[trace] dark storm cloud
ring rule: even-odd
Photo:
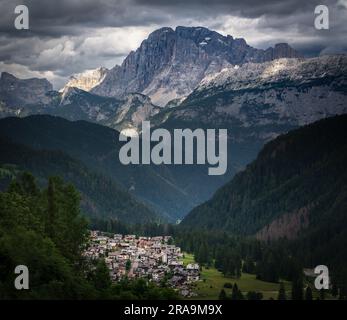
[[[291,0],[287,1],[271,0],[213,0],[193,0],[189,1],[183,0],[170,1],[170,0],[165,1],[161,0],[135,0],[136,3],[154,7],[170,8],[172,10],[186,8],[193,8],[199,10],[198,8],[204,9],[208,8],[213,12],[225,13],[226,9],[230,13],[244,17],[255,18],[264,15],[271,15],[269,16],[278,15],[286,15],[295,13],[304,10],[310,10],[317,5],[326,2],[333,4],[337,2],[337,0],[322,1],[320,0]]]
[[[338,0],[286,0],[282,1],[278,0],[180,0],[173,1],[153,0],[62,0],[58,1],[48,0],[1,0],[0,5],[0,32],[7,33],[12,33],[17,36],[36,35],[56,37],[64,35],[73,35],[80,34],[84,28],[138,26],[170,23],[175,20],[203,18],[225,14],[242,17],[255,18],[263,16],[274,17],[293,16],[305,12],[311,15],[316,5],[325,4],[336,7]],[[14,9],[17,4],[24,4],[28,6],[30,13],[31,27],[28,33],[19,33],[13,27]]]
[[[174,27],[178,25],[203,26],[234,36],[243,37],[252,45],[263,48],[273,45],[278,42],[287,42],[307,56],[326,53],[347,51],[346,40],[347,0],[291,0],[287,1],[273,0],[179,0],[173,1],[145,0],[0,0],[0,68],[10,72],[12,67],[19,76],[40,75],[49,77],[56,86],[61,86],[69,74],[101,66],[111,67],[121,62],[130,50],[135,49],[148,34],[155,29],[164,26]],[[314,9],[317,4],[327,4],[330,10],[330,30],[319,31],[313,28]],[[28,5],[30,16],[30,30],[19,31],[14,28],[14,7],[20,4]]]
[[[61,0],[57,1],[51,0],[2,0],[0,4],[1,19],[0,22],[0,32],[5,33],[11,33],[17,36],[38,35],[42,36],[57,37],[64,35],[74,35],[79,34],[86,28],[111,27],[138,26],[147,25],[153,23],[160,23],[165,21],[165,17],[162,17],[156,9],[152,8],[150,12],[141,5],[135,5],[132,0],[119,0],[115,1],[109,0]],[[18,4],[23,4],[28,7],[30,14],[30,30],[25,33],[19,33],[13,27],[14,13],[14,9]]]

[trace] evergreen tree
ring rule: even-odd
[[[221,289],[219,296],[219,300],[227,300],[227,296],[225,290],[223,289]]]
[[[253,261],[248,257],[247,258],[243,264],[242,269],[242,270],[244,273],[248,273],[253,274],[255,271],[255,265]]]
[[[325,300],[325,291],[326,290],[322,289],[319,291],[320,295],[320,300]]]
[[[21,177],[20,179],[23,192],[27,194],[27,195],[36,196],[39,194],[39,190],[36,184],[34,176],[30,173],[28,172],[24,172]]]
[[[131,262],[132,261],[128,260],[126,262],[125,269],[126,267],[126,271],[130,271],[131,267]]]
[[[232,300],[243,300],[244,298],[243,293],[242,295],[241,289],[240,291],[236,283],[234,283],[234,285],[232,289],[231,301]]]
[[[232,293],[231,298],[233,300],[237,300],[238,296],[238,287],[236,283],[234,283],[234,285],[232,289]]]
[[[263,294],[261,292],[249,291],[247,294],[247,300],[262,300],[263,298]]]
[[[298,277],[292,281],[292,300],[303,300],[303,281],[302,276],[300,276]]]
[[[332,292],[331,292],[333,297],[337,297],[338,295],[338,288],[335,282],[334,284],[333,282],[332,287]]]
[[[306,289],[305,294],[305,300],[312,300],[313,298],[312,294],[312,290],[309,285]]]
[[[284,300],[288,299],[286,297],[285,287],[283,282],[281,282],[280,285],[278,295],[278,300]]]
[[[93,275],[93,279],[94,285],[97,290],[99,290],[104,293],[106,290],[110,289],[111,285],[111,281],[109,271],[104,260],[103,259],[99,259],[99,261],[98,261]]]
[[[55,235],[54,233],[55,231],[55,224],[56,214],[55,193],[55,187],[54,183],[53,178],[49,178],[48,184],[47,195],[48,206],[47,211],[46,234],[51,238],[54,239]]]

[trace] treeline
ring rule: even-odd
[[[283,255],[278,255],[276,250],[267,245],[252,238],[231,236],[224,232],[192,231],[185,229],[178,229],[175,234],[175,241],[183,250],[194,254],[196,261],[207,266],[214,266],[226,276],[238,278],[244,272],[256,274],[258,279],[273,282],[278,282],[280,278],[291,280],[300,268],[296,266],[294,258],[289,258],[284,261]],[[286,265],[286,268],[278,267]]]
[[[255,274],[257,279],[280,284],[282,280],[292,281],[291,298],[298,300],[304,299],[305,293],[305,287],[308,287],[304,280],[303,271],[304,267],[310,266],[310,261],[304,258],[303,243],[297,243],[285,240],[280,240],[270,243],[261,242],[253,238],[231,236],[224,232],[193,231],[185,228],[175,228],[174,233],[175,243],[182,248],[182,250],[194,254],[196,261],[205,266],[205,267],[214,266],[227,277],[239,278],[243,272],[253,274]],[[347,279],[342,271],[339,273],[337,268],[333,268],[330,274],[331,280],[331,287],[330,294],[341,299],[347,299]],[[310,249],[306,243],[306,250]],[[325,261],[323,256],[321,261]]]
[[[178,297],[172,289],[164,287],[158,287],[148,283],[144,280],[130,281],[125,280],[114,285],[110,279],[109,272],[103,259],[92,263],[82,257],[83,250],[87,244],[88,224],[86,220],[80,213],[80,195],[72,185],[64,183],[60,178],[49,178],[47,187],[42,190],[38,187],[33,176],[28,173],[24,173],[17,180],[13,181],[5,192],[0,192],[0,299],[146,299],[174,299]],[[13,272],[18,265],[26,265],[29,270],[29,290],[16,290],[14,284],[15,279],[18,275]]]
[[[235,282],[233,286],[231,283],[226,283],[225,282],[223,290],[222,288],[219,295],[219,300],[246,300],[244,299],[251,300],[262,300],[264,295],[260,292],[253,291],[249,291],[246,295],[243,294],[241,290]],[[230,288],[231,290],[231,294],[228,294],[224,288]]]
[[[92,230],[97,230],[109,233],[117,234],[134,234],[138,236],[158,236],[173,235],[176,228],[176,226],[169,224],[154,223],[132,224],[128,224],[121,221],[117,219],[109,218],[105,218],[91,217],[89,220],[89,228]]]
[[[284,283],[280,281],[278,293],[276,299],[279,300],[289,300],[287,299],[296,300],[314,300],[313,291],[310,284],[304,288],[303,278],[299,278],[294,282],[292,284],[290,295],[285,289]],[[245,294],[242,293],[241,288],[239,288],[235,282],[233,286],[231,283],[225,283],[219,294],[219,300],[262,300],[263,296],[262,292],[249,291]],[[323,289],[315,299],[321,300],[325,300],[325,292]],[[227,294],[226,288],[231,288],[231,294]],[[273,298],[270,299],[273,300]]]

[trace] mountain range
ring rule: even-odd
[[[110,178],[124,190],[144,202],[163,217],[171,221],[182,218],[197,205],[210,198],[219,187],[226,183],[256,157],[263,145],[284,133],[326,117],[347,113],[347,55],[324,56],[307,59],[284,42],[266,50],[253,48],[243,39],[235,39],[201,27],[160,28],[150,34],[136,51],[130,52],[121,65],[110,69],[100,68],[72,76],[62,90],[56,92],[46,79],[19,79],[3,71],[0,80],[0,117],[21,117],[1,120],[0,133],[18,143],[40,150],[60,150],[85,166],[89,170]],[[185,166],[121,166],[118,160],[119,143],[117,131],[123,130],[128,136],[140,131],[142,120],[150,120],[153,127],[159,127],[171,130],[178,128],[228,128],[228,170],[224,176],[208,176],[206,165]],[[46,116],[26,117],[41,114],[61,117],[70,120]],[[88,125],[85,121],[97,123]]]

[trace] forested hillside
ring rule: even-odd
[[[83,163],[90,171],[102,174],[119,184],[126,190],[130,191],[133,195],[156,209],[166,219],[174,221],[199,203],[197,199],[200,194],[196,191],[188,190],[180,181],[182,176],[186,176],[188,170],[195,170],[191,167],[179,172],[176,166],[168,165],[122,165],[119,160],[119,150],[124,143],[119,141],[119,134],[116,130],[96,124],[84,121],[69,121],[62,118],[45,115],[39,115],[22,118],[6,118],[0,120],[0,135],[5,136],[14,142],[22,144],[34,149],[58,150]],[[193,178],[203,180],[198,174]]]
[[[17,179],[13,180],[6,192],[0,192],[0,299],[144,299],[174,299],[178,297],[172,289],[158,287],[152,284],[148,284],[142,279],[130,282],[128,279],[112,285],[108,269],[103,259],[92,261],[86,260],[83,256],[83,251],[88,245],[88,233],[86,220],[81,216],[79,206],[80,195],[73,186],[65,183],[59,178],[50,178],[46,188],[40,189],[37,185],[33,176],[28,173],[23,173]],[[13,284],[17,276],[14,271],[17,265],[24,265],[28,267],[30,274],[30,290],[17,290]],[[0,172],[5,175],[6,169]]]
[[[346,278],[347,270],[346,264],[347,258],[347,173],[346,169],[347,157],[347,115],[322,120],[279,137],[265,145],[256,160],[247,167],[245,171],[239,173],[226,185],[216,192],[212,199],[191,211],[181,224],[182,229],[197,230],[224,231],[229,234],[255,236],[259,239],[269,241],[284,239],[290,240],[281,252],[288,250],[304,265],[312,267],[319,264],[327,264],[341,282]]]
[[[347,173],[345,169],[347,157],[347,116],[338,116],[315,123],[281,136],[265,145],[255,161],[250,164],[246,169],[238,174],[226,185],[216,192],[211,200],[194,209],[183,221],[181,225],[207,229],[221,229],[236,234],[254,234],[284,214],[298,214],[302,208],[301,212],[307,212],[309,222],[307,223],[302,219],[300,223],[305,227],[320,224],[323,218],[334,216],[334,212],[346,198],[347,186]],[[296,232],[300,231],[302,225],[298,225]],[[286,231],[283,225],[282,231],[285,236]]]
[[[105,217],[116,219],[128,223],[145,223],[158,221],[159,217],[150,209],[135,199],[112,180],[100,174],[92,172],[81,162],[72,158],[61,151],[45,150],[36,150],[23,145],[14,143],[5,138],[0,136],[0,167],[11,165],[12,178],[17,176],[21,171],[26,170],[30,171],[37,177],[39,182],[42,186],[46,185],[49,176],[59,176],[67,182],[74,184],[81,193],[82,196],[81,207],[84,213],[91,217]],[[4,189],[11,180],[7,174],[2,177],[0,175],[0,184]]]

